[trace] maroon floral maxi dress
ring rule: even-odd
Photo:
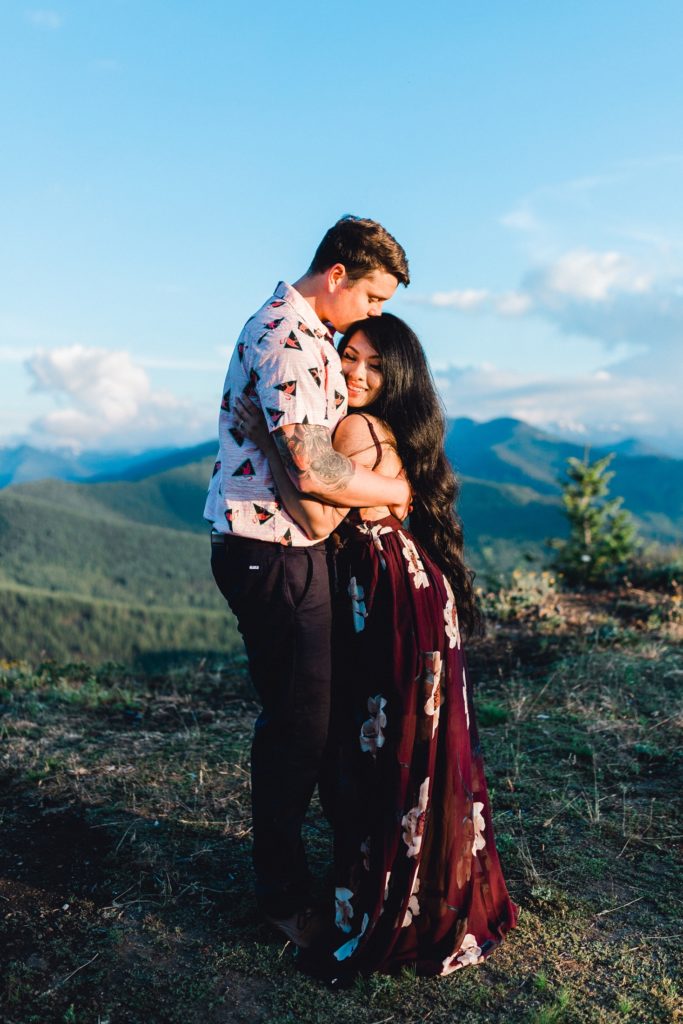
[[[343,544],[336,557],[337,592],[333,720],[337,789],[334,800],[336,939],[331,951],[318,957],[318,967],[329,979],[373,971],[392,972],[411,964],[422,975],[447,975],[467,965],[481,963],[517,922],[517,909],[508,894],[495,847],[483,764],[453,592],[444,575],[397,519],[388,517],[372,523],[352,513],[342,528]]]

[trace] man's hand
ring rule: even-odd
[[[239,431],[256,445],[264,453],[268,450],[271,439],[263,411],[249,399],[238,397],[235,400],[235,413]]]

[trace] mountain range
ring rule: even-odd
[[[446,451],[457,472],[463,477],[463,503],[468,501],[467,492],[475,484],[491,484],[504,489],[508,497],[513,497],[508,488],[522,488],[532,492],[534,501],[541,497],[550,498],[557,505],[568,457],[583,458],[587,448],[557,439],[518,420],[507,418],[481,423],[462,418],[450,421],[446,442]],[[615,474],[610,486],[611,494],[623,496],[624,507],[632,513],[641,532],[646,538],[666,543],[675,543],[683,540],[683,461],[659,454],[633,440],[611,449],[594,448],[587,451],[591,461],[613,450],[615,457],[610,468]],[[466,525],[478,535],[481,524],[467,516],[464,504],[461,512]],[[508,525],[502,523],[498,529],[502,537],[509,533]],[[560,535],[565,531],[562,527],[554,535]],[[549,529],[544,536],[553,535]]]
[[[156,463],[160,469],[165,468],[164,457],[175,453],[176,449],[166,448],[139,453],[87,451],[77,452],[70,449],[41,450],[26,444],[15,447],[0,448],[0,488],[14,484],[49,478],[77,481],[119,478],[123,474],[134,471],[135,467],[145,467],[145,472],[151,472]]]
[[[206,523],[201,518],[206,489],[216,451],[215,441],[191,448],[95,459],[95,452],[70,464],[53,462],[53,471],[89,473],[88,480],[41,479],[0,489],[0,656],[27,656],[37,650],[63,656],[130,658],[182,648],[190,652],[227,650],[239,641],[209,572]],[[582,447],[558,440],[516,419],[500,419],[481,424],[461,417],[449,421],[445,449],[462,482],[458,506],[464,525],[470,562],[481,572],[497,574],[529,560],[540,565],[547,556],[546,539],[565,534],[559,483],[569,456],[583,456]],[[683,461],[656,454],[632,442],[616,452],[611,492],[622,496],[643,537],[665,543],[683,541]],[[28,456],[21,472],[50,463]],[[604,453],[600,448],[592,450],[591,459]]]

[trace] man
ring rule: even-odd
[[[300,831],[317,780],[329,723],[331,671],[331,612],[326,543],[310,539],[280,504],[266,459],[242,434],[235,399],[245,395],[262,407],[287,470],[299,489],[320,500],[349,507],[389,504],[404,510],[410,497],[407,482],[378,476],[333,450],[330,436],[347,407],[346,387],[330,327],[343,333],[353,321],[379,315],[399,284],[410,283],[405,251],[383,227],[374,221],[346,216],[325,234],[308,271],[293,286],[280,282],[273,295],[245,325],[233,353],[225,381],[219,419],[220,448],[203,515],[212,522],[212,570],[217,583],[235,615],[246,646],[250,672],[263,706],[255,727],[252,750],[253,855],[258,903],[266,918],[300,946],[311,943],[315,926],[308,904],[309,875]]]

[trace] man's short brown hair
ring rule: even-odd
[[[339,220],[328,230],[317,249],[308,273],[322,273],[338,262],[344,265],[349,280],[356,280],[376,270],[382,270],[393,275],[406,287],[410,282],[407,257],[402,247],[382,225],[370,219],[346,215]]]

